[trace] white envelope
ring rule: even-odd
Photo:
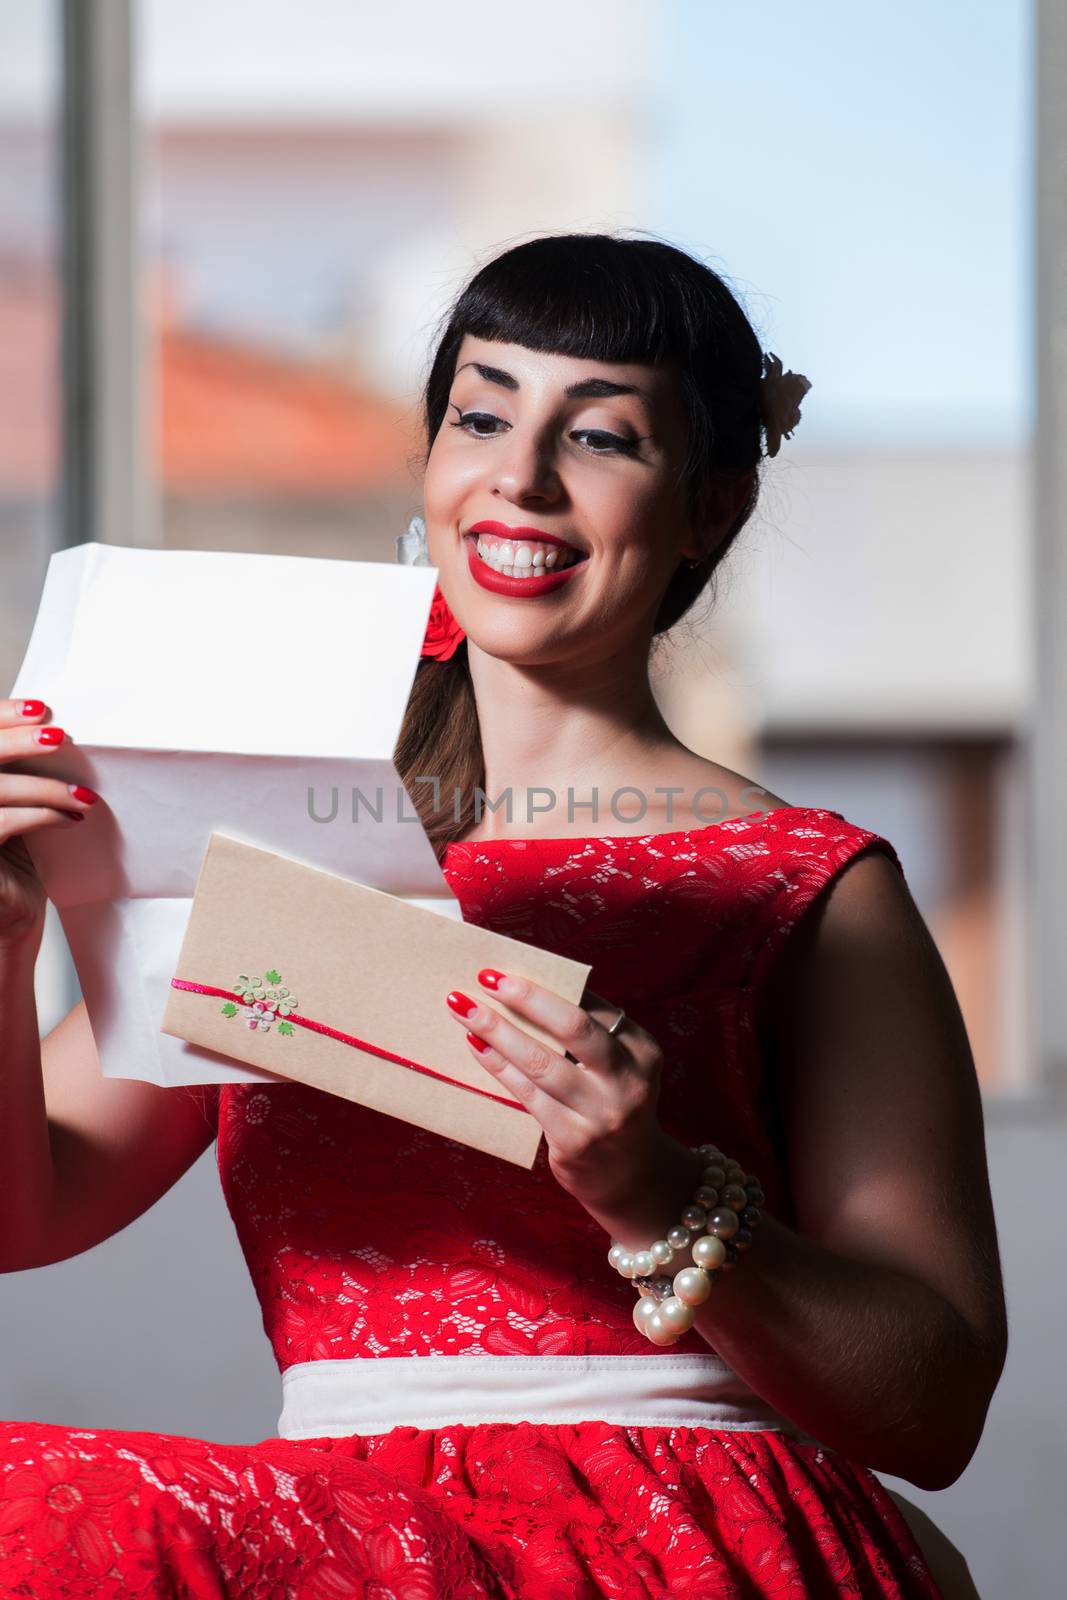
[[[91,543],[60,551],[50,561],[35,626],[11,696],[42,698],[71,739],[57,753],[11,767],[87,784],[103,797],[80,828],[30,832],[25,841],[70,944],[105,1076],[178,1084],[271,1080],[269,1075],[159,1032],[199,869],[213,829],[463,920],[392,759],[424,636],[437,578],[436,568],[270,555],[136,549]]]

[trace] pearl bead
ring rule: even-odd
[[[653,1273],[656,1263],[651,1253],[646,1250],[635,1252],[632,1258],[633,1264],[633,1277],[647,1277]]]
[[[631,1252],[624,1250],[621,1254],[616,1263],[616,1270],[624,1277],[631,1278],[635,1275],[634,1258]]]
[[[719,1204],[719,1192],[716,1188],[706,1185],[702,1185],[694,1192],[694,1202],[708,1210],[714,1209]]]
[[[740,1251],[747,1249],[751,1246],[753,1237],[751,1231],[743,1227],[733,1236],[732,1243],[734,1248]]]
[[[748,1202],[748,1197],[746,1191],[736,1184],[731,1184],[724,1187],[720,1194],[720,1204],[737,1212],[741,1211]]]
[[[717,1270],[726,1258],[726,1248],[721,1239],[713,1235],[707,1234],[695,1241],[692,1252],[694,1263],[708,1271]]]
[[[762,1212],[754,1205],[748,1205],[740,1212],[740,1219],[744,1227],[751,1228],[757,1226],[761,1220]]]
[[[760,1207],[764,1206],[766,1198],[764,1191],[758,1186],[747,1185],[747,1194],[749,1203],[756,1207]]]
[[[728,1183],[744,1185],[746,1181],[746,1175],[740,1165],[734,1161],[728,1161],[726,1167],[726,1178]]]
[[[665,1239],[655,1240],[649,1249],[649,1254],[656,1265],[668,1265],[673,1258],[674,1252],[669,1242]]]
[[[692,1328],[694,1321],[694,1311],[691,1306],[675,1295],[660,1303],[659,1314],[663,1322],[673,1333],[680,1334]]]
[[[650,1318],[656,1315],[658,1310],[657,1301],[651,1297],[642,1297],[634,1304],[632,1315],[633,1321],[639,1332],[645,1333]]]
[[[711,1143],[704,1143],[697,1147],[697,1152],[706,1158],[711,1159],[720,1154],[717,1147]]]
[[[667,1241],[675,1251],[684,1248],[689,1244],[689,1229],[679,1226],[674,1226],[667,1233]]]
[[[717,1164],[711,1164],[702,1172],[702,1182],[710,1187],[720,1188],[726,1181],[726,1173],[723,1167]]]
[[[674,1278],[673,1283],[674,1295],[686,1304],[694,1307],[700,1305],[707,1299],[711,1289],[711,1281],[707,1274],[698,1267],[688,1267],[681,1270]]]
[[[622,1246],[614,1243],[608,1253],[608,1259],[612,1266],[617,1269],[621,1258],[627,1253]]]
[[[739,1219],[733,1210],[726,1208],[720,1208],[712,1214],[708,1222],[708,1231],[720,1238],[729,1239],[736,1233],[739,1227]]]
[[[707,1220],[706,1210],[700,1205],[690,1205],[685,1207],[681,1215],[681,1222],[690,1230],[704,1227]]]
[[[657,1345],[663,1346],[671,1344],[675,1341],[676,1336],[662,1320],[658,1305],[653,1315],[649,1317],[642,1330],[650,1341]]]

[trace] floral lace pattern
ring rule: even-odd
[[[277,1596],[292,1600],[452,1600],[647,1600],[647,1596],[714,1600],[831,1595],[936,1596],[938,1592],[896,1507],[868,1471],[782,1434],[588,1423],[486,1424],[243,1445],[33,1423],[0,1423],[0,1596]],[[203,1092],[218,1109],[218,1171],[279,1367],[329,1357],[602,1354],[655,1356],[631,1323],[633,1289],[610,1268],[601,1230],[551,1176],[543,1144],[530,1171],[300,1084],[246,1083]],[[666,1048],[660,1120],[680,1138],[699,1128],[761,1176],[771,1210],[791,1216],[784,1169],[762,1106],[763,1077],[753,1029],[753,1000],[776,950],[805,909],[854,856],[875,845],[900,864],[887,841],[823,809],[794,808],[656,837],[455,843],[442,864],[467,920],[590,962],[590,987],[619,1003]],[[706,1352],[694,1332],[671,1349]]]
[[[937,1600],[939,1593],[894,1503],[872,1476],[816,1446],[784,1445],[780,1435],[669,1428],[633,1428],[592,1422],[573,1425],[489,1424],[422,1430],[401,1427],[383,1435],[234,1446],[148,1433],[67,1429],[40,1423],[0,1423],[0,1596],[55,1600],[434,1600],[829,1600],[836,1596]]]

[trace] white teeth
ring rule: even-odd
[[[569,551],[555,546],[533,548],[529,545],[510,541],[495,543],[476,537],[476,547],[479,557],[500,574],[511,577],[529,578],[538,576],[557,567],[563,568],[576,563],[576,556]]]

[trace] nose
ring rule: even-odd
[[[513,503],[520,504],[535,501],[542,503],[554,501],[561,494],[561,485],[548,442],[539,440],[535,434],[529,433],[523,436],[521,430],[515,428],[494,458],[494,478],[493,491]]]

